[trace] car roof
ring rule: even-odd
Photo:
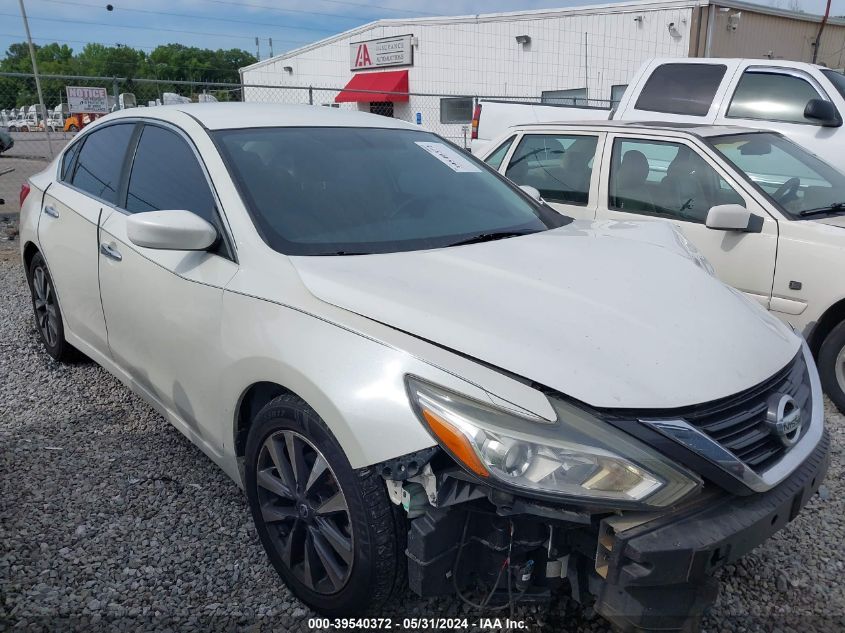
[[[687,123],[685,122],[616,121],[600,120],[598,121],[576,121],[542,122],[516,125],[510,128],[514,131],[553,127],[557,128],[576,129],[582,128],[586,129],[627,130],[633,129],[645,131],[662,131],[679,132],[702,138],[744,133],[757,133],[767,131],[762,129],[737,126]]]
[[[127,109],[115,112],[102,119],[109,119],[141,117],[177,122],[180,114],[189,115],[209,130],[278,127],[356,127],[410,129],[420,129],[407,122],[383,116],[341,108],[306,105],[286,105],[282,104],[229,102],[225,103],[201,103],[179,104]]]

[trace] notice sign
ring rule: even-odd
[[[105,88],[89,87],[74,87],[68,86],[66,89],[69,112],[73,114],[78,113],[98,113],[107,114],[109,111],[108,96]]]
[[[460,173],[477,173],[482,170],[458,151],[442,143],[432,142],[416,142],[417,145],[454,171]]]
[[[396,37],[378,39],[350,44],[350,58],[351,70],[356,70],[407,65],[413,65],[412,35],[405,35]]]

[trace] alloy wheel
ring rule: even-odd
[[[33,274],[34,305],[37,325],[48,346],[53,348],[58,340],[58,329],[59,317],[55,297],[55,292],[44,268],[39,266],[34,269]]]
[[[347,502],[335,475],[321,451],[304,436],[294,431],[284,430],[271,434],[265,441],[260,451],[256,471],[257,494],[262,517],[274,545],[285,565],[297,579],[312,591],[322,594],[335,594],[345,587],[352,569],[354,554],[352,525]]]
[[[845,393],[845,346],[843,346],[837,355],[835,362],[835,374],[838,385],[841,390]]]

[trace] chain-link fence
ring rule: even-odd
[[[95,113],[69,113],[67,87],[98,88],[106,93],[108,110],[137,106],[151,107],[163,104],[205,101],[240,101],[288,104],[304,104],[369,112],[405,120],[442,136],[462,147],[469,148],[471,141],[471,121],[474,108],[480,99],[498,99],[534,103],[559,103],[559,100],[544,100],[540,97],[515,95],[493,96],[448,94],[402,93],[344,89],[336,87],[253,85],[80,76],[40,75],[46,113],[38,105],[33,75],[20,73],[0,73],[0,199],[4,200],[0,213],[19,211],[18,199],[21,183],[44,167],[81,128],[102,115]],[[608,101],[578,99],[578,103],[566,104],[611,107]]]

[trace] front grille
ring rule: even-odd
[[[776,435],[772,434],[765,423],[769,398],[776,393],[791,395],[802,410],[802,418],[809,423],[812,412],[812,399],[807,367],[803,354],[799,352],[795,359],[783,370],[765,382],[741,394],[687,412],[683,418],[719,443],[756,472],[763,472],[780,459],[787,449]],[[809,425],[805,424],[803,433]]]

